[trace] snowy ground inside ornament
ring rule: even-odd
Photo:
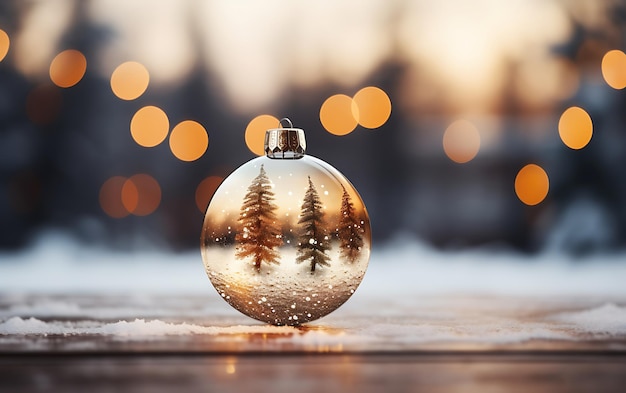
[[[339,307],[353,294],[362,280],[367,267],[368,255],[364,255],[354,262],[336,262],[326,267],[318,267],[314,272],[310,272],[310,265],[306,263],[296,264],[296,249],[288,248],[281,251],[281,264],[263,264],[261,270],[257,272],[252,262],[247,259],[237,259],[232,249],[219,249],[211,248],[207,253],[208,260],[215,261],[206,267],[207,274],[220,295],[236,309],[253,318],[276,325],[296,325],[321,318]],[[339,261],[339,251],[337,246],[330,252],[332,260]]]

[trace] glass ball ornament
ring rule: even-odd
[[[349,299],[360,284],[368,266],[371,243],[371,233],[369,217],[361,197],[352,185],[340,172],[324,161],[305,154],[306,143],[303,129],[293,128],[289,119],[282,119],[289,123],[289,128],[268,129],[265,138],[265,156],[255,158],[241,166],[225,179],[215,192],[207,208],[201,235],[201,252],[207,275],[220,296],[234,308],[254,319],[274,325],[297,325],[315,320],[331,313]]]

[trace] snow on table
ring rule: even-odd
[[[371,352],[513,350],[535,351],[550,350],[593,350],[626,351],[626,308],[624,300],[615,299],[470,296],[428,296],[390,300],[366,295],[351,301],[332,315],[299,328],[264,325],[237,313],[220,300],[195,296],[177,297],[75,296],[17,295],[0,297],[0,351],[97,351],[102,350],[173,351],[213,353],[280,352],[299,352],[304,353],[327,352],[367,353]]]
[[[435,251],[413,241],[402,239],[374,252],[363,282],[346,304],[328,316],[299,328],[265,326],[240,314],[227,304],[209,282],[199,252],[176,254],[160,252],[118,253],[82,246],[55,232],[43,237],[26,252],[0,254],[0,349],[54,348],[59,349],[116,347],[133,348],[146,341],[141,347],[209,351],[312,351],[325,350],[348,351],[503,348],[602,348],[622,350],[626,331],[626,264],[624,255],[597,256],[583,261],[572,260],[562,255],[546,254],[530,257],[502,251],[482,250],[450,253]]]

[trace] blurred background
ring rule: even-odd
[[[446,249],[486,246],[529,252],[552,250],[577,255],[623,249],[626,244],[626,82],[626,2],[614,0],[444,0],[245,1],[221,0],[8,0],[0,3],[0,250],[21,250],[43,231],[62,231],[82,243],[123,250],[152,249],[185,250],[198,248],[203,213],[216,186],[234,169],[262,152],[262,134],[284,116],[306,131],[309,153],[330,163],[347,176],[361,193],[371,215],[375,248],[400,234]]]

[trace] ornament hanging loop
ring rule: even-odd
[[[285,117],[279,120],[279,126],[280,128],[284,128],[283,123],[287,123],[288,125],[287,129],[288,128],[293,128],[293,124],[289,118]]]
[[[305,155],[306,145],[304,130],[298,128],[294,128],[293,124],[289,118],[282,118],[279,122],[280,128],[266,130],[264,149],[267,157],[274,159],[297,159],[301,158]],[[284,123],[289,124],[288,129],[283,126]]]

